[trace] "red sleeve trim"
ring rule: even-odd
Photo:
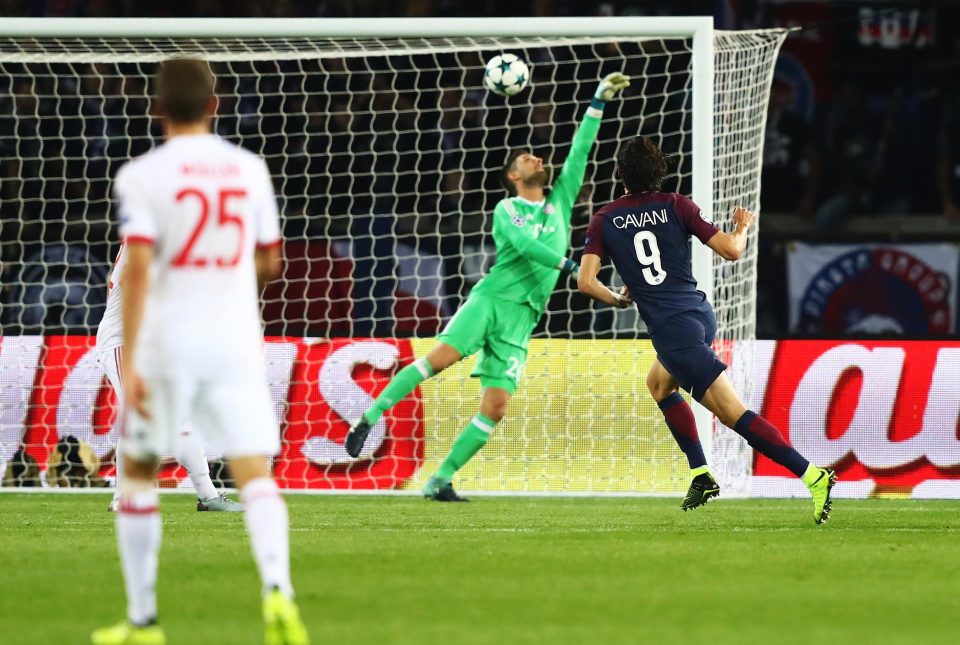
[[[692,235],[698,238],[704,245],[714,234],[720,230],[717,226],[701,217],[702,209],[691,200],[683,195],[677,194],[673,206],[682,219],[688,235]]]
[[[282,239],[278,239],[272,242],[262,243],[258,242],[256,245],[256,250],[264,250],[272,248],[280,247],[282,244]]]
[[[700,229],[697,235],[698,238],[704,245],[716,234],[722,230],[715,225],[708,222],[703,222],[703,225],[699,227]]]
[[[137,243],[144,244],[152,246],[155,244],[155,239],[147,236],[137,235],[130,235],[123,238],[122,242],[125,244]]]
[[[583,254],[589,254],[596,255],[603,258],[605,254],[605,250],[603,236],[603,229],[606,209],[602,209],[593,215],[588,225]]]

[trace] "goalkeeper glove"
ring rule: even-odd
[[[617,93],[630,86],[630,82],[629,77],[620,72],[615,72],[607,75],[602,79],[595,93],[594,98],[595,102],[605,103],[613,99]]]
[[[559,263],[558,267],[562,274],[567,274],[576,279],[578,278],[580,268],[578,264],[569,258],[565,258]]]

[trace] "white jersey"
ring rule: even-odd
[[[98,355],[104,355],[113,349],[123,344],[122,327],[121,294],[121,277],[125,259],[124,247],[121,245],[108,281],[108,292],[107,301],[103,316],[98,327],[96,337],[96,346]]]
[[[125,243],[137,241],[154,244],[154,256],[137,350],[137,370],[146,376],[189,376],[200,381],[263,379],[262,335],[253,250],[280,244],[277,202],[265,162],[253,154],[212,134],[208,135],[179,136],[121,167],[113,185],[119,205],[121,236]],[[119,307],[121,275],[114,275],[113,299]]]

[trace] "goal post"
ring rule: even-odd
[[[708,39],[713,35],[713,18],[708,16],[685,16],[681,17],[615,17],[461,18],[365,18],[321,19],[281,18],[258,19],[236,18],[219,19],[193,18],[108,18],[86,19],[62,18],[6,18],[0,28],[0,37],[21,38],[80,38],[91,39],[162,38],[201,39],[234,38],[247,39],[270,38],[336,39],[429,38],[588,37],[693,37],[698,32]]]
[[[274,176],[283,216],[285,274],[265,292],[268,370],[285,444],[277,463],[278,477],[287,488],[375,489],[416,487],[475,411],[479,391],[466,363],[426,383],[373,430],[370,449],[358,463],[347,459],[341,445],[348,420],[386,383],[396,366],[422,354],[494,258],[489,230],[500,167],[510,148],[533,147],[558,168],[600,75],[623,68],[634,80],[626,95],[608,106],[573,221],[572,253],[579,253],[588,213],[616,196],[612,158],[621,139],[640,133],[656,138],[675,162],[666,189],[687,193],[722,227],[734,203],[757,209],[765,111],[774,62],[785,31],[715,32],[710,17],[522,19],[6,19],[0,23],[0,87],[10,98],[0,109],[0,131],[4,291],[0,322],[0,383],[12,396],[0,437],[0,469],[23,450],[42,465],[59,440],[70,435],[91,446],[109,480],[115,410],[91,349],[116,243],[109,183],[120,164],[160,142],[158,125],[149,114],[150,78],[156,63],[176,54],[210,59],[220,80],[217,132],[265,157]],[[630,312],[614,312],[587,302],[562,279],[533,340],[524,380],[497,435],[461,476],[461,489],[488,492],[673,494],[685,489],[686,465],[645,389],[644,376],[654,354]],[[756,233],[745,258],[733,266],[720,264],[703,245],[694,244],[694,276],[718,312],[718,340],[739,387],[750,390],[750,359],[731,360],[734,344],[754,338]],[[695,406],[701,436],[724,484],[749,492],[750,452],[731,432],[716,432],[709,412]],[[531,88],[508,100],[481,89],[483,60],[500,51],[514,51],[532,65]],[[171,466],[170,481],[183,482]]]

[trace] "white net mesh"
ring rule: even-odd
[[[503,195],[497,178],[509,149],[530,147],[559,169],[598,78],[619,69],[634,77],[627,96],[608,105],[573,221],[572,250],[578,255],[589,213],[614,197],[613,160],[620,139],[642,133],[655,138],[676,163],[665,189],[691,193],[692,59],[690,38],[215,39],[22,39],[0,38],[0,173],[3,279],[0,372],[5,400],[0,465],[22,447],[43,467],[57,443],[69,435],[89,444],[109,479],[115,404],[92,355],[93,335],[104,310],[107,278],[117,245],[109,183],[120,164],[159,143],[159,124],[150,117],[150,79],[156,63],[172,54],[198,54],[213,61],[221,101],[215,131],[266,158],[281,202],[285,266],[283,277],[266,290],[264,309],[272,385],[285,440],[276,471],[285,487],[392,488],[416,485],[444,455],[453,437],[476,412],[480,386],[468,376],[472,361],[441,374],[388,414],[368,445],[371,458],[351,463],[340,445],[350,419],[387,383],[395,366],[423,353],[495,257],[489,233],[493,206]],[[522,386],[489,445],[459,476],[464,490],[515,491],[674,492],[685,486],[686,467],[643,383],[653,352],[648,342],[630,342],[639,332],[635,315],[595,307],[562,280],[535,334]],[[757,208],[763,125],[770,76],[782,31],[716,35],[714,213],[723,221],[734,202]],[[735,265],[714,265],[721,339],[751,339],[754,325],[755,239],[750,257]],[[532,86],[509,101],[482,90],[483,62],[499,51],[514,51],[532,66]],[[749,472],[749,454],[719,450],[731,472]],[[184,472],[169,469],[169,483],[177,484]]]
[[[714,174],[713,211],[716,222],[726,221],[735,206],[740,205],[759,213],[760,176],[769,91],[777,55],[787,32],[779,30],[744,32],[715,32],[714,47]],[[731,367],[730,379],[750,409],[761,410],[762,401],[757,401],[753,382],[756,309],[757,225],[750,230],[746,254],[739,262],[730,263],[717,256],[713,256],[714,308],[718,323],[718,347],[723,350],[725,362]],[[752,451],[744,439],[715,422],[712,465],[727,494],[747,494],[751,491]]]

